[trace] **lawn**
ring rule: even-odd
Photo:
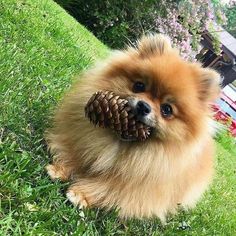
[[[0,110],[0,235],[132,235],[236,235],[236,177],[235,173],[236,161],[236,148],[232,140],[225,134],[219,135],[217,139],[217,152],[216,175],[212,186],[195,209],[189,212],[180,211],[179,215],[169,219],[167,225],[161,226],[158,220],[147,220],[143,221],[133,220],[121,223],[115,212],[104,212],[98,209],[82,211],[72,206],[66,199],[64,194],[68,184],[52,183],[44,171],[44,166],[50,161],[43,137],[43,132],[50,124],[50,116],[62,95],[69,87],[74,77],[93,63],[95,59],[106,56],[108,49],[83,27],[51,0],[6,0],[0,2],[0,97],[1,101]],[[189,226],[184,231],[183,225]]]

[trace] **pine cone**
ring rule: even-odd
[[[90,120],[94,124],[104,128],[110,128],[116,132],[122,139],[131,140],[138,140],[142,141],[148,138],[150,134],[150,127],[141,122],[136,120],[131,108],[128,104],[128,101],[117,96],[112,92],[108,91],[102,92],[104,91],[99,91],[94,94],[89,100],[85,108],[85,114]]]

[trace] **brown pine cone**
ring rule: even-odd
[[[138,140],[142,141],[148,138],[150,134],[150,127],[141,122],[136,120],[131,108],[128,104],[128,101],[117,96],[112,92],[108,91],[102,92],[104,91],[99,91],[94,94],[89,100],[85,108],[85,114],[90,120],[94,124],[104,128],[110,128],[116,132],[122,139],[129,140]]]

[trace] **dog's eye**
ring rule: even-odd
[[[162,116],[165,118],[168,118],[172,116],[173,112],[172,106],[170,104],[166,103],[165,103],[163,104],[162,104],[160,108]]]
[[[142,82],[135,82],[133,86],[133,92],[138,93],[146,91],[145,90],[145,84]]]

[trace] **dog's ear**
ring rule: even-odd
[[[217,72],[212,69],[206,68],[199,68],[198,80],[198,84],[199,98],[203,101],[205,101],[209,102],[213,101],[219,96],[220,92],[220,76]]]
[[[139,53],[141,57],[148,57],[154,55],[161,55],[166,53],[172,49],[171,44],[170,38],[161,34],[149,34],[151,35],[144,36],[138,41],[137,48]]]

